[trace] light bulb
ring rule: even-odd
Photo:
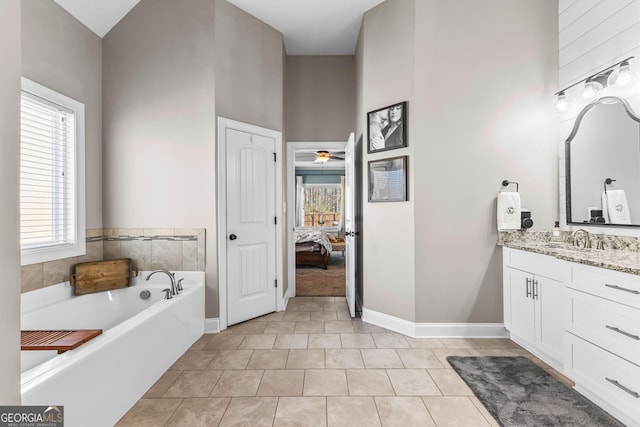
[[[592,81],[586,81],[585,84],[582,96],[586,99],[590,99],[594,97],[599,88],[597,88],[596,83]]]
[[[566,98],[566,95],[564,91],[559,92],[557,98],[556,108],[558,112],[565,111],[568,106],[568,102]]]
[[[631,80],[631,74],[629,62],[625,61],[620,64],[620,66],[618,72],[618,76],[616,80],[616,85],[623,86],[628,84]]]

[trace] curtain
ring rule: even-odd
[[[296,176],[296,208],[295,215],[296,213],[296,218],[295,222],[296,226],[304,226],[304,219],[305,215],[304,208],[304,201],[303,176]]]
[[[344,229],[345,221],[344,217],[345,211],[345,177],[341,175],[341,184],[340,182],[341,189],[341,194],[340,192],[341,198],[340,204],[339,221],[339,225],[338,236],[344,237]]]

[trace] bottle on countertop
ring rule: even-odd
[[[560,228],[559,227],[559,221],[555,221],[554,227],[553,227],[551,235],[551,241],[554,242],[560,242],[562,241]]]

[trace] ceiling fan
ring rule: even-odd
[[[340,160],[344,160],[344,157],[341,157],[335,154],[339,154],[344,155],[344,152],[338,152],[332,153],[328,151],[324,150],[318,150],[320,151],[316,151],[314,163],[325,163],[331,159]]]

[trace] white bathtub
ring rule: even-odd
[[[204,272],[176,272],[176,279],[183,278],[184,291],[170,300],[164,299],[163,289],[169,287],[169,278],[162,274],[155,274],[148,282],[143,279],[149,272],[142,272],[129,288],[80,296],[72,296],[72,289],[68,282],[23,294],[21,304],[21,330],[43,329],[48,330],[71,329],[103,329],[103,334],[76,348],[59,355],[54,351],[23,351],[21,385],[22,405],[64,405],[65,426],[113,426],[163,373],[202,335],[204,330]],[[151,298],[144,300],[140,298],[140,292],[145,289],[151,290]]]

